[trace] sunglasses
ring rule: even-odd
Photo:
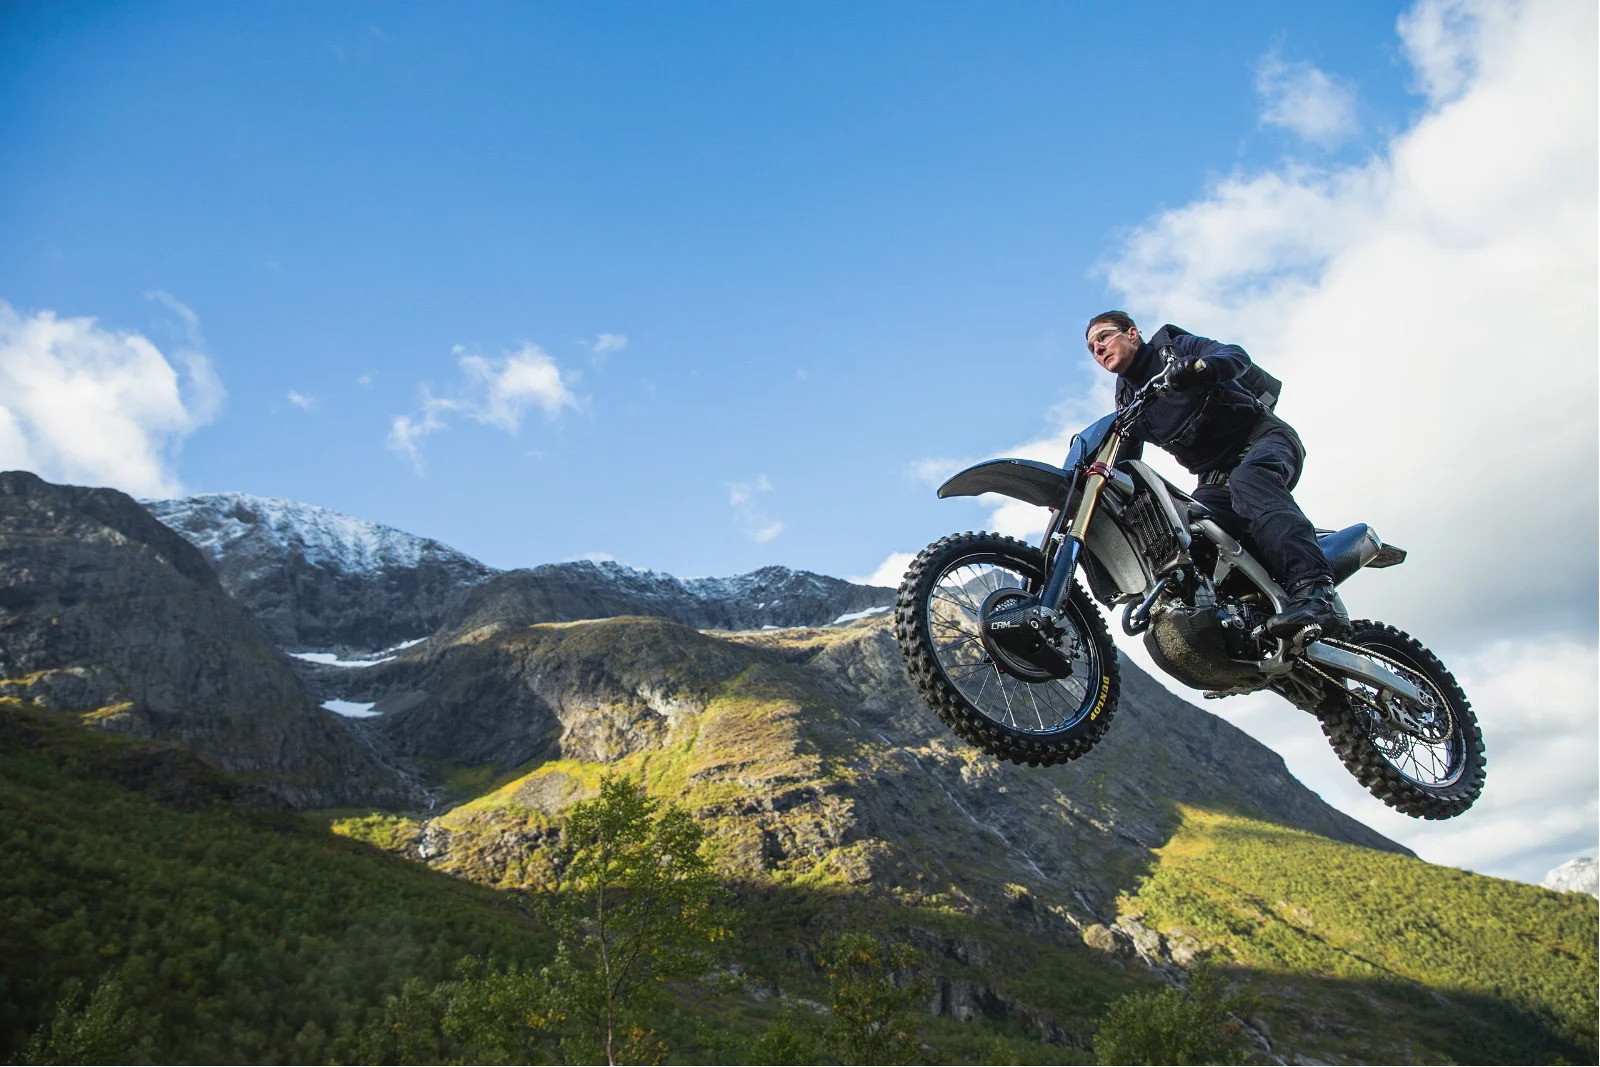
[[[1097,346],[1115,336],[1124,332],[1122,329],[1112,328],[1097,331],[1086,340],[1086,347],[1093,354],[1096,350]]]

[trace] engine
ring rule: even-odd
[[[1253,661],[1260,657],[1248,635],[1252,626],[1236,605],[1192,607],[1178,603],[1170,603],[1154,614],[1144,637],[1145,648],[1161,668],[1184,684],[1196,689],[1217,690],[1259,684],[1262,676]]]

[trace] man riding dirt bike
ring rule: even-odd
[[[1271,404],[1240,381],[1253,366],[1242,348],[1194,335],[1167,324],[1145,343],[1131,317],[1118,310],[1095,315],[1086,328],[1086,343],[1097,364],[1118,375],[1117,401],[1122,406],[1136,389],[1160,373],[1169,358],[1176,361],[1169,379],[1173,389],[1156,398],[1128,432],[1128,445],[1119,459],[1138,458],[1146,440],[1166,450],[1201,481],[1193,496],[1218,516],[1222,526],[1252,540],[1268,569],[1293,598],[1287,608],[1266,623],[1273,636],[1305,641],[1321,635],[1338,637],[1348,630],[1348,621],[1334,601],[1332,574],[1315,537],[1314,528],[1290,495],[1302,471],[1305,451],[1297,432],[1271,412]]]
[[[1484,785],[1484,748],[1475,715],[1459,685],[1431,651],[1397,628],[1375,621],[1350,622],[1333,588],[1360,569],[1393,566],[1406,558],[1363,523],[1337,531],[1315,530],[1291,497],[1305,454],[1293,429],[1270,413],[1281,384],[1250,363],[1243,350],[1165,326],[1147,344],[1126,314],[1111,311],[1092,319],[1085,338],[1098,364],[1119,375],[1116,410],[1075,436],[1063,467],[1018,458],[985,461],[957,474],[939,488],[939,497],[999,493],[1051,510],[1038,547],[990,532],[950,535],[928,546],[910,565],[896,597],[895,632],[910,678],[924,699],[956,734],[994,756],[1034,766],[1081,758],[1105,734],[1117,707],[1119,660],[1094,601],[1123,608],[1122,623],[1166,673],[1214,698],[1271,689],[1316,716],[1344,765],[1380,800],[1415,818],[1446,819],[1469,809]],[[1191,496],[1136,458],[1145,440],[1167,448],[1202,481]]]

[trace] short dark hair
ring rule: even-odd
[[[1121,331],[1126,331],[1136,325],[1128,314],[1120,310],[1109,310],[1101,313],[1093,317],[1086,326],[1085,337],[1098,324],[1108,322],[1113,324]]]

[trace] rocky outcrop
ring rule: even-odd
[[[125,495],[114,490],[52,485],[27,472],[0,472],[0,695],[79,714],[100,727],[182,742],[219,769],[233,772],[301,807],[367,802],[406,804],[417,796],[354,726],[317,706],[271,641],[221,587],[204,556]]]
[[[223,585],[250,613],[280,647],[290,650],[354,652],[387,648],[432,633],[465,590],[495,572],[481,563],[441,543],[312,505],[235,493],[222,493],[143,502],[151,514],[205,552]]]

